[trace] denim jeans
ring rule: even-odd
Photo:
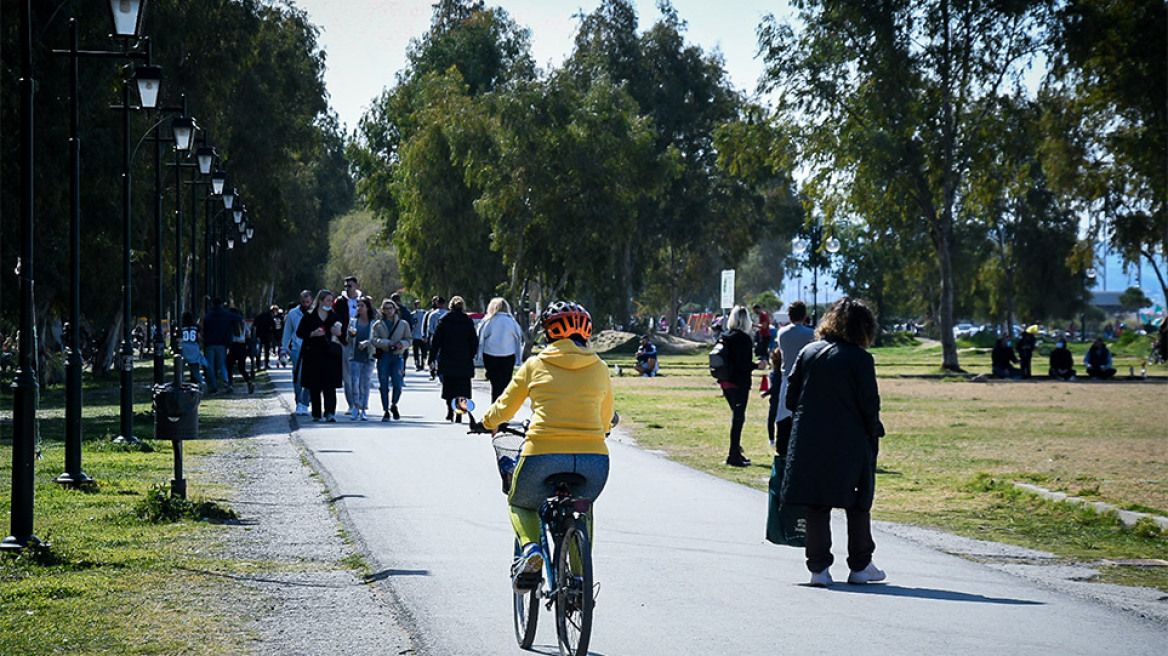
[[[396,405],[400,399],[404,382],[402,374],[403,355],[385,354],[377,362],[377,367],[381,400],[384,413],[389,411],[390,405]],[[390,402],[389,389],[392,380],[392,402]]]
[[[352,405],[363,410],[367,410],[368,406],[372,373],[374,362],[369,360],[364,361],[352,360],[349,363],[350,386],[352,391]]]
[[[298,366],[301,346],[295,343],[291,343],[289,349],[289,362],[292,368],[293,374],[293,382],[294,398],[297,404],[308,406],[310,402],[308,391],[301,386],[300,379],[301,372]]]
[[[226,360],[227,354],[227,346],[223,345],[207,345],[204,350],[207,362],[209,385],[211,391],[218,391],[221,387],[225,388],[230,386],[230,377],[227,368]]]

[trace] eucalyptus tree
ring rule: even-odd
[[[357,177],[357,189],[369,208],[382,220],[397,249],[405,283],[418,292],[462,293],[477,296],[493,293],[494,286],[504,275],[501,258],[490,249],[489,228],[473,208],[479,191],[469,186],[464,165],[456,160],[454,141],[473,139],[468,132],[485,130],[479,107],[482,97],[534,75],[529,31],[517,25],[503,9],[487,7],[479,0],[442,0],[435,4],[430,29],[409,45],[407,67],[397,75],[395,86],[386,89],[360,121],[357,136],[349,151]]]
[[[1110,231],[1111,245],[1121,254],[1126,267],[1147,261],[1155,270],[1161,289],[1168,296],[1168,273],[1158,266],[1168,254],[1168,97],[1168,5],[1164,0],[1082,0],[1062,3],[1052,21],[1050,74],[1045,92],[1051,106],[1047,149],[1053,181],[1064,197],[1078,201],[1078,206],[1096,219],[1093,237]]]
[[[766,62],[765,87],[776,95],[776,112],[792,136],[797,156],[789,163],[808,172],[802,189],[830,220],[852,216],[858,198],[865,197],[889,209],[862,218],[882,222],[897,233],[928,234],[937,282],[933,300],[942,346],[943,368],[960,370],[953,332],[956,281],[954,275],[955,225],[961,214],[961,187],[974,153],[979,149],[988,104],[982,100],[1021,87],[1021,77],[1039,44],[1038,26],[1044,2],[973,0],[885,1],[833,0],[798,2],[798,29],[771,16],[759,26],[760,47]]]

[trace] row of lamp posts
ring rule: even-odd
[[[109,0],[115,36],[122,40],[121,51],[79,50],[76,20],[70,20],[71,48],[52,52],[71,57],[71,134],[70,309],[66,367],[65,471],[55,481],[66,486],[80,486],[95,482],[82,469],[82,364],[80,336],[80,211],[79,60],[87,57],[146,61],[135,68],[132,78],[123,79],[121,104],[112,107],[122,113],[123,131],[123,332],[119,367],[121,379],[120,432],[116,442],[139,442],[133,434],[133,382],[131,220],[131,165],[130,111],[158,109],[163,69],[152,64],[149,37],[139,37],[145,0]],[[21,229],[18,273],[20,290],[19,359],[13,386],[13,456],[11,534],[0,543],[0,551],[17,551],[42,544],[34,533],[34,469],[36,445],[37,383],[35,352],[33,203],[34,133],[31,21],[31,0],[23,1],[20,12],[20,149]],[[182,154],[190,152],[198,125],[188,116],[185,95],[181,107],[163,107],[160,111],[180,113],[169,122],[176,153],[175,322],[181,321],[183,307],[182,206],[183,168],[196,166],[204,181],[210,180],[213,194],[221,197],[226,211],[231,211],[245,244],[255,233],[250,220],[244,222],[242,203],[235,212],[236,190],[223,188],[228,174],[212,170],[216,157],[213,149],[205,145],[197,150],[194,164],[183,163]],[[160,130],[162,119],[152,125],[156,171],[155,235],[157,288],[153,332],[155,384],[163,381],[165,340],[162,334],[162,179]],[[206,293],[211,295],[212,247],[209,237],[205,245]],[[175,382],[180,384],[183,371],[180,340],[175,340]],[[130,106],[130,82],[138,88],[140,106]],[[143,50],[130,49],[132,42],[141,40]],[[226,291],[226,282],[217,275],[220,290]],[[208,196],[207,231],[211,221]],[[233,247],[233,240],[224,240],[227,248]],[[216,254],[221,262],[225,254]]]

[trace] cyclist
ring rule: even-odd
[[[529,581],[542,570],[545,556],[540,545],[541,529],[538,511],[544,500],[554,492],[545,482],[550,475],[575,472],[586,480],[573,491],[578,497],[595,500],[602,491],[609,473],[609,459],[605,441],[614,413],[614,394],[607,367],[587,345],[593,327],[591,317],[584,307],[572,302],[556,301],[541,314],[541,324],[550,344],[535,357],[530,358],[520,367],[502,394],[484,415],[481,427],[488,431],[497,431],[498,426],[513,417],[527,398],[531,399],[532,415],[520,458],[515,468],[508,498],[511,520],[522,553],[513,567],[513,584],[518,592]]]

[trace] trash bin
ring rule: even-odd
[[[186,440],[198,438],[198,408],[201,401],[201,392],[199,386],[193,383],[184,383],[176,390],[172,382],[153,386],[153,405],[155,417],[155,439]]]

